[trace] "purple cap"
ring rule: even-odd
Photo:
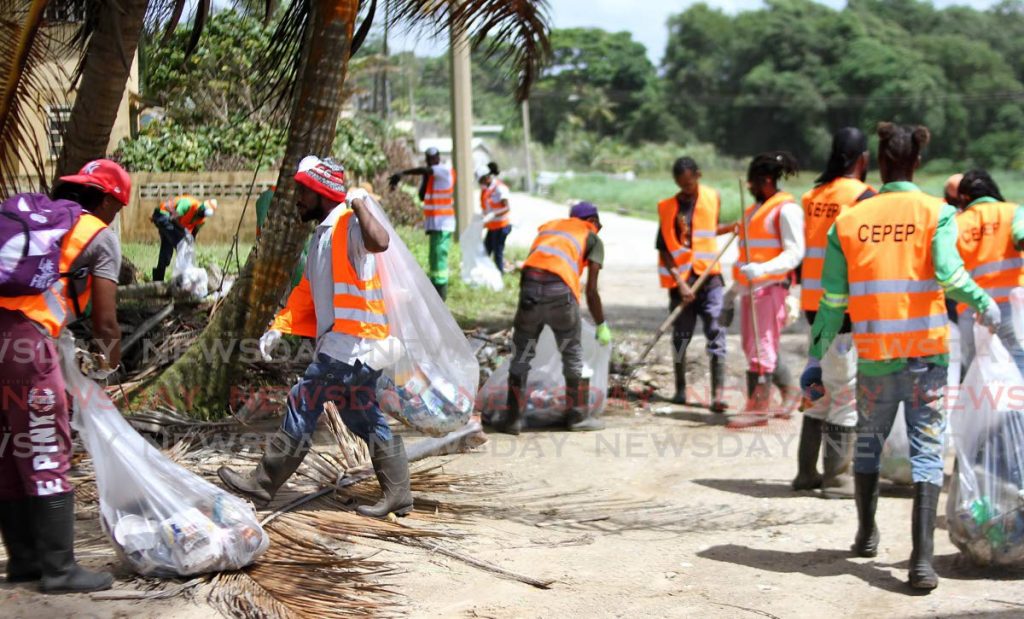
[[[598,210],[596,206],[588,202],[579,202],[571,207],[570,213],[570,217],[582,219],[598,216]]]

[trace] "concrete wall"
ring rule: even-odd
[[[258,174],[250,196],[250,187],[253,181],[253,172],[163,173],[132,173],[133,189],[130,205],[122,210],[120,217],[120,230],[122,242],[159,242],[159,237],[150,219],[154,210],[162,201],[183,193],[188,193],[201,200],[212,198],[217,199],[219,207],[216,216],[206,223],[199,234],[200,242],[230,242],[236,232],[240,216],[243,220],[240,232],[240,241],[251,241],[255,239],[256,225],[255,201],[258,195],[277,181],[277,170],[270,170]]]

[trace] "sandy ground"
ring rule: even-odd
[[[598,433],[528,432],[518,437],[492,435],[489,444],[447,462],[445,471],[494,479],[502,499],[455,526],[466,535],[458,545],[473,556],[515,573],[552,582],[549,589],[539,589],[444,556],[381,542],[377,559],[393,562],[401,571],[387,580],[412,617],[732,617],[875,616],[884,617],[1024,617],[1022,570],[982,570],[965,563],[947,537],[943,514],[936,535],[936,568],[943,582],[930,596],[913,595],[905,584],[912,498],[906,488],[885,489],[877,514],[883,542],[876,559],[852,558],[848,550],[856,527],[854,504],[792,493],[788,484],[795,472],[799,416],[748,432],[724,429],[724,416],[658,401],[607,412],[608,429]],[[619,342],[637,348],[665,314],[665,294],[655,286],[653,255],[654,223],[607,214],[603,217],[608,259],[601,286],[608,316]],[[7,617],[215,617],[211,608],[188,600],[100,602],[84,596],[42,597],[27,587],[0,586],[0,615]],[[537,225],[565,213],[565,207],[516,195],[512,244],[528,245]],[[743,362],[736,335],[729,336],[730,388],[734,406],[741,402]],[[708,390],[701,336],[690,345],[690,384],[699,394]],[[657,348],[649,373],[661,384],[661,395],[669,395],[668,341]],[[798,332],[784,336],[784,355],[795,370],[802,367],[806,336]],[[94,531],[80,531],[80,538],[97,536]]]

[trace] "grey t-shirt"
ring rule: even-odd
[[[92,240],[72,263],[70,269],[72,273],[84,268],[94,277],[98,277],[112,281],[116,283],[119,279],[122,257],[119,241],[116,234],[109,227],[101,230]],[[84,292],[87,280],[83,279],[73,280],[77,294]]]

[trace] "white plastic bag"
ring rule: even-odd
[[[472,414],[474,397],[479,379],[479,365],[466,337],[418,263],[394,229],[379,204],[368,195],[360,195],[390,236],[389,249],[376,255],[376,263],[382,284],[386,312],[392,337],[380,343],[373,356],[379,366],[370,366],[385,373],[377,387],[378,400],[383,411],[404,423],[430,435],[441,436],[465,426]]]
[[[1000,339],[981,326],[974,328],[976,356],[968,371],[951,419],[957,446],[957,471],[951,484],[947,509],[948,530],[951,541],[976,563],[983,565],[1024,564],[1024,379]]]
[[[892,430],[883,448],[880,473],[882,477],[898,484],[913,485],[909,448],[903,404],[900,404]],[[961,368],[961,353],[960,332],[957,324],[950,324],[949,351],[949,363],[947,379],[947,387],[956,391],[960,384]],[[947,454],[953,446],[953,436],[948,423],[944,438],[944,450]],[[955,398],[945,397],[947,413],[951,411],[955,402]]]
[[[547,418],[561,418],[565,411],[565,382],[562,370],[562,361],[552,331],[546,326],[537,343],[536,355],[531,362],[527,383],[527,421],[530,417]],[[606,406],[611,349],[610,345],[600,345],[595,338],[595,327],[587,320],[583,318],[581,328],[584,367],[582,376],[590,380],[589,410],[596,416],[602,412]],[[487,418],[497,412],[505,409],[507,401],[509,368],[511,363],[510,357],[504,361],[488,379],[477,395],[476,408]]]
[[[205,269],[196,266],[196,254],[194,237],[187,232],[176,248],[172,285],[200,299],[205,298],[208,294],[208,274]]]
[[[462,234],[460,241],[462,258],[461,263],[461,276],[464,282],[474,287],[484,287],[492,291],[501,291],[504,287],[502,275],[493,261],[487,254],[482,242],[483,230],[482,217],[478,214],[474,214],[470,224]]]
[[[269,546],[269,538],[261,527],[251,505],[215,486],[170,460],[132,428],[97,383],[82,375],[75,362],[74,338],[66,330],[59,341],[62,369],[74,407],[73,426],[80,434],[93,461],[99,497],[101,524],[124,562],[140,575],[164,577],[186,576],[208,572],[240,569],[254,562]]]

